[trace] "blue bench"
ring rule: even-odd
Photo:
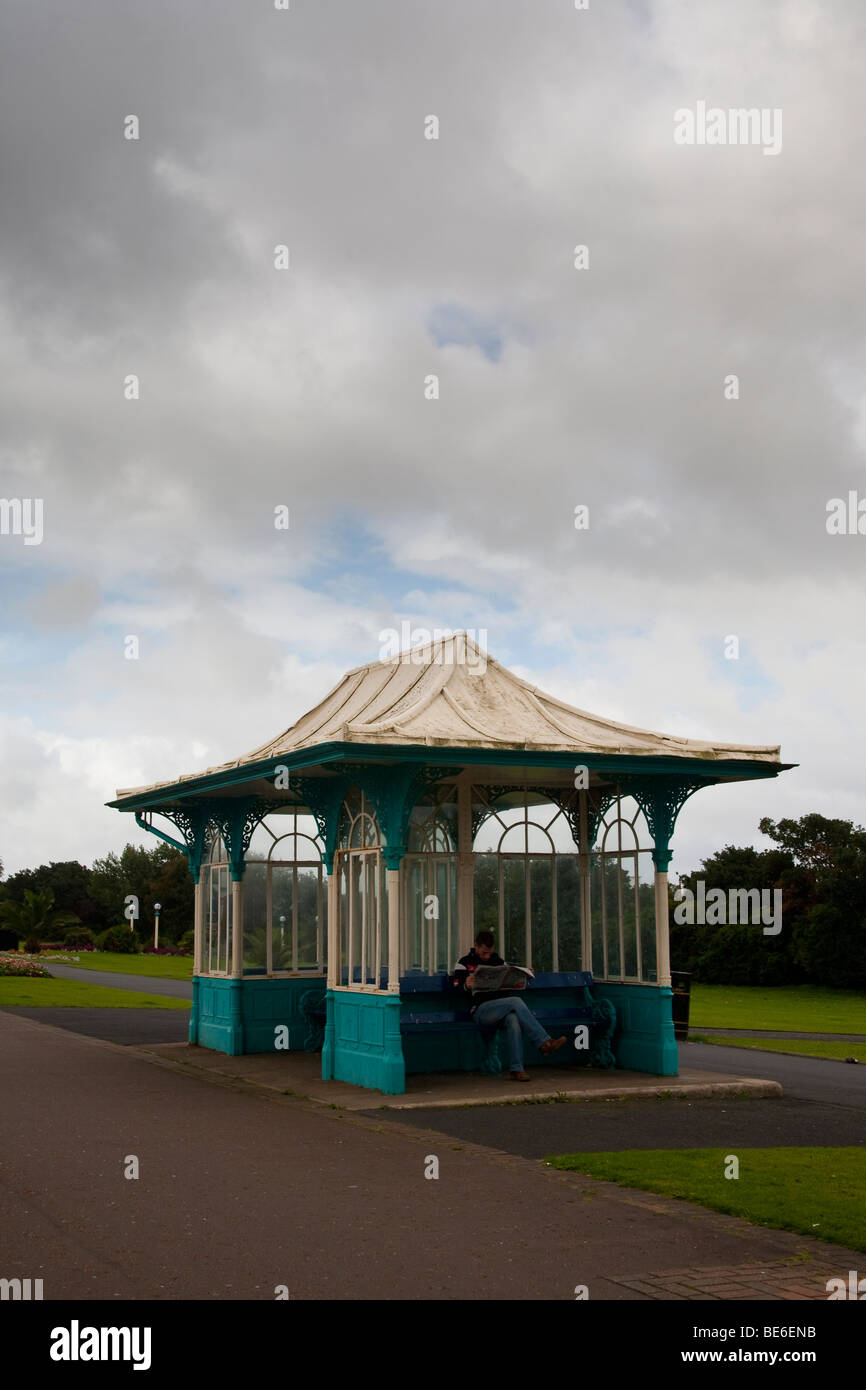
[[[480,1050],[480,1070],[491,1075],[502,1071],[498,1045],[502,1025],[485,1029],[471,1018],[467,1008],[455,1004],[451,975],[441,972],[433,976],[409,974],[401,979],[400,990],[403,1007],[400,1025],[408,1067],[415,1051],[418,1070],[472,1069],[471,1039]],[[571,1042],[581,1024],[588,1028],[588,1049],[568,1048],[546,1058],[532,1056],[532,1063],[560,1065],[581,1060],[595,1067],[610,1068],[616,1065],[611,1043],[617,1017],[612,1002],[592,995],[593,979],[589,972],[539,973],[520,995],[551,1037],[565,1033]],[[430,1045],[439,1037],[445,1045],[440,1048]],[[454,1039],[454,1050],[449,1049],[445,1039]],[[437,1065],[437,1056],[441,1056],[442,1065]]]

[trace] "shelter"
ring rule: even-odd
[[[573,708],[533,687],[491,658],[463,632],[349,671],[322,702],[274,740],[231,762],[153,786],[118,791],[111,807],[135,813],[137,824],[186,852],[195,882],[194,996],[189,1041],[229,1054],[322,1047],[323,1076],[402,1093],[407,1072],[497,1066],[475,1029],[450,1015],[447,974],[481,927],[493,928],[501,955],[536,972],[528,1004],[555,1019],[582,1017],[578,1005],[590,1005],[594,1020],[615,1018],[610,1063],[662,1076],[678,1073],[671,1012],[667,873],[676,818],[687,799],[703,786],[779,775],[780,748],[708,743],[628,727]],[[574,1065],[589,1058],[567,1049]],[[170,821],[174,836],[154,822]]]

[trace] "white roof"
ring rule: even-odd
[[[748,760],[779,763],[781,747],[712,743],[657,733],[615,722],[575,708],[529,684],[489,656],[466,633],[457,633],[349,671],[320,703],[277,737],[235,760],[167,782],[117,792],[118,798],[221,772],[329,742],[369,744],[398,747],[412,745],[657,756],[701,757],[716,760]]]

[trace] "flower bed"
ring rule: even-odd
[[[40,977],[51,978],[50,972],[31,957],[12,956],[5,954],[0,954],[0,977]]]

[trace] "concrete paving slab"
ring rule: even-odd
[[[181,1063],[272,1090],[355,1111],[382,1109],[397,1111],[509,1104],[564,1096],[573,1101],[648,1096],[713,1096],[744,1093],[755,1097],[782,1096],[782,1086],[776,1081],[684,1069],[678,1077],[655,1077],[636,1072],[543,1068],[527,1083],[514,1083],[507,1072],[499,1078],[466,1072],[407,1077],[407,1093],[396,1096],[342,1082],[321,1080],[321,1055],[302,1053],[267,1053],[231,1057],[182,1042],[150,1045],[147,1050]]]

